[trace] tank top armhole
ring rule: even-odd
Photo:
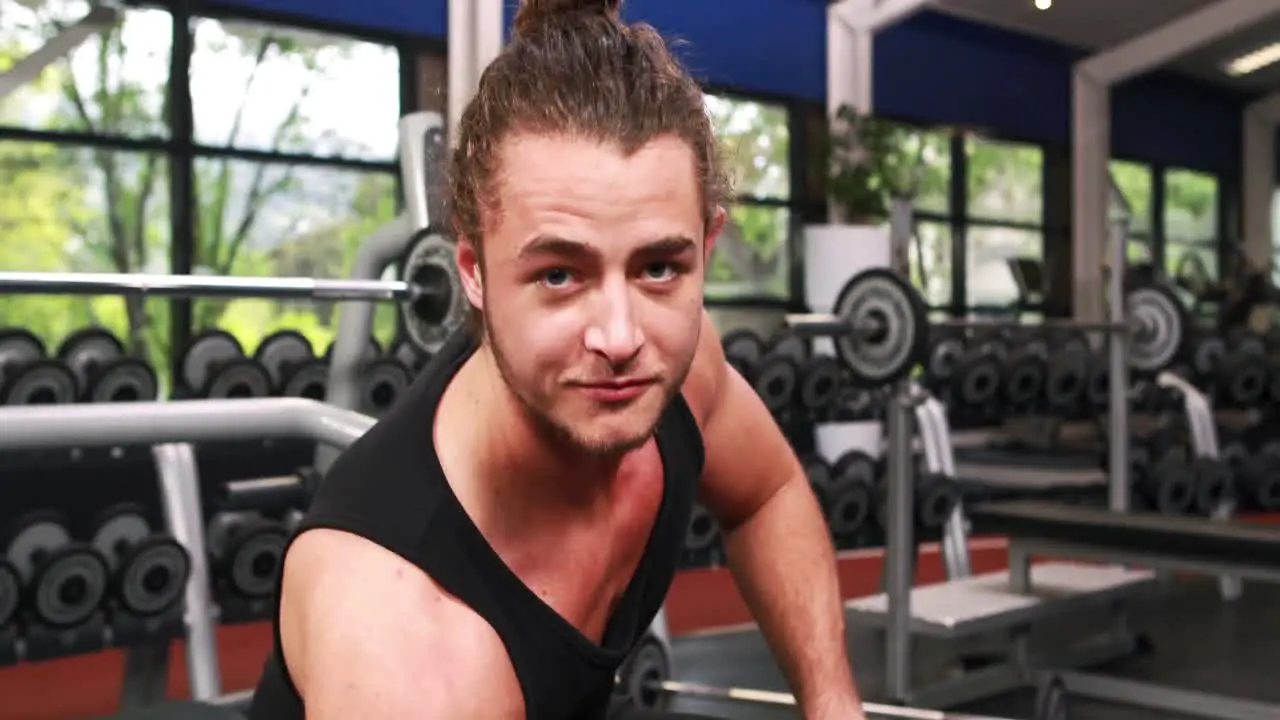
[[[677,430],[676,437],[681,447],[687,447],[696,470],[695,477],[701,477],[705,462],[705,447],[701,429],[683,393],[678,393],[669,409],[670,417],[673,421],[673,427]]]
[[[377,545],[426,572],[416,557],[421,538],[408,539],[403,537],[394,537],[385,528],[363,518],[331,512],[326,512],[305,518],[288,540],[282,556],[287,558],[287,553],[297,539],[310,530],[326,529],[337,530],[353,534]],[[280,616],[284,573],[282,568],[276,580],[271,621],[272,635],[272,654],[289,692],[301,701],[301,694],[293,680],[284,652],[280,631]],[[431,523],[431,516],[423,522],[422,533],[426,533]]]

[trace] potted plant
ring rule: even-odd
[[[828,312],[845,281],[853,274],[868,267],[893,265],[887,221],[891,204],[895,198],[911,199],[917,194],[924,162],[924,143],[911,142],[910,129],[843,104],[832,117],[822,159],[826,168],[827,192],[831,210],[832,223],[806,226],[805,231],[805,262],[806,300],[814,312]]]

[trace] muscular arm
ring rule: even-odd
[[[706,460],[699,493],[700,500],[717,519],[723,531],[728,560],[735,580],[808,718],[862,717],[846,649],[844,615],[837,581],[833,548],[824,518],[800,464],[784,435],[748,383],[727,365],[714,327],[704,312],[701,342],[685,390],[703,432]]]
[[[282,646],[291,677],[303,699],[308,720],[346,720],[360,717],[399,718],[518,718],[524,714],[519,686],[499,639],[487,623],[444,592],[423,573],[394,554],[353,535],[317,529],[297,539],[286,560],[280,626]]]

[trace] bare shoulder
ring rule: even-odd
[[[707,310],[703,309],[699,342],[694,358],[682,388],[682,393],[700,427],[704,427],[713,410],[728,379],[728,373],[732,372],[726,361],[719,335]]]
[[[429,717],[517,717],[523,714],[522,694],[503,644],[489,624],[403,558],[367,540],[341,531],[316,529],[295,539],[285,560],[280,617],[281,644],[291,678],[303,698],[309,720],[369,716],[392,718]]]

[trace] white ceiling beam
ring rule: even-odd
[[[1121,44],[1100,52],[1079,63],[1077,69],[1088,74],[1100,83],[1107,86],[1114,85],[1168,63],[1172,60],[1206,44],[1222,38],[1280,12],[1280,0],[1218,0],[1202,8]]]
[[[850,28],[866,30],[875,30],[902,20],[929,5],[932,0],[841,0],[828,8],[828,17],[838,19]]]
[[[82,20],[65,28],[39,48],[16,62],[9,70],[0,75],[0,101],[25,85],[35,81],[47,67],[69,55],[95,33],[115,23],[118,17],[118,11],[114,6],[94,5]]]

